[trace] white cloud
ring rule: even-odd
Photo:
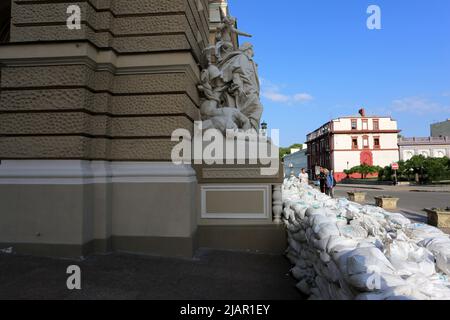
[[[420,115],[431,113],[450,113],[450,106],[445,106],[440,104],[421,97],[408,97],[403,99],[394,100],[392,106],[392,110],[398,112],[403,112],[414,113]]]
[[[272,91],[263,91],[262,94],[262,96],[269,100],[276,102],[288,102],[290,101],[290,97],[286,95]]]
[[[261,79],[261,83],[262,91],[261,95],[265,98],[269,100],[277,103],[281,103],[290,105],[307,103],[307,102],[311,101],[315,98],[308,93],[297,93],[292,95],[284,94],[279,86],[265,79]]]
[[[300,93],[295,95],[294,96],[294,101],[302,102],[306,102],[310,101],[314,99],[310,94],[306,93]]]

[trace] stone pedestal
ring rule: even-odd
[[[366,198],[367,193],[363,192],[358,192],[354,191],[356,192],[348,192],[348,197],[350,201],[358,202],[359,203],[364,203]]]
[[[441,228],[447,229],[450,228],[450,209],[425,209],[428,215],[428,224],[429,224],[436,227]]]
[[[380,197],[375,197],[376,205],[384,209],[391,210],[397,209],[397,204],[399,200],[399,198],[387,197],[382,197],[384,196]]]
[[[286,235],[284,227],[279,225],[282,210],[281,197],[281,185],[283,180],[281,167],[277,175],[269,176],[261,175],[260,165],[199,165],[195,167],[199,183],[198,198],[199,213],[198,224],[199,247],[204,247],[216,249],[239,250],[246,250],[282,254],[286,244]],[[256,238],[265,240],[263,241],[255,241]]]

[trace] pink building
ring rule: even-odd
[[[361,109],[358,116],[353,116],[343,117],[332,120],[313,132],[307,135],[308,153],[308,167],[313,173],[318,165],[334,171],[336,180],[340,181],[346,177],[344,170],[363,164],[375,165],[382,167],[387,166],[399,161],[398,135],[400,131],[397,126],[397,122],[390,117],[376,116],[366,116],[364,109]]]

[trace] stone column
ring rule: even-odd
[[[273,202],[273,213],[274,223],[276,224],[280,224],[282,223],[281,219],[282,209],[283,211],[282,200],[282,186],[280,185],[274,185],[273,188],[273,198],[272,196]]]

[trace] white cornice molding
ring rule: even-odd
[[[52,160],[3,160],[0,166],[0,185],[77,185],[94,184],[117,183],[192,183],[197,181],[195,172],[191,166],[177,166],[169,162],[166,163],[162,162],[114,162],[92,161]]]

